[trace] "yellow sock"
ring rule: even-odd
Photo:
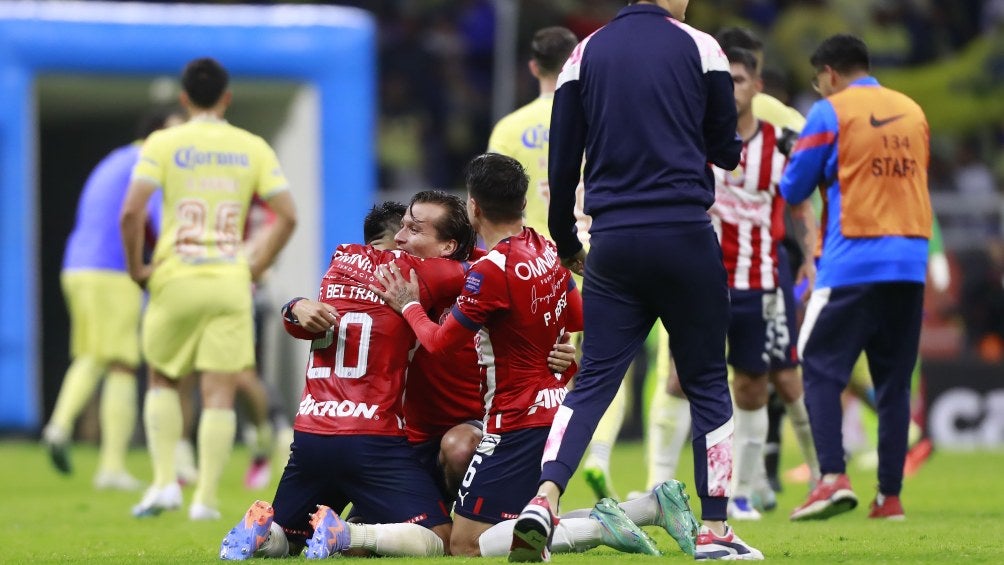
[[[144,416],[145,431],[154,471],[153,486],[161,488],[177,480],[175,469],[175,447],[182,435],[182,418],[179,397],[176,390],[168,388],[148,389],[145,397]]]
[[[689,403],[683,399],[672,396],[666,392],[672,368],[668,332],[659,324],[659,338],[656,354],[656,385],[650,402],[649,415],[646,427],[646,456],[648,468],[648,477],[647,488],[651,488],[667,480],[674,478],[680,456],[680,452],[690,433]]]
[[[135,427],[137,412],[137,386],[135,374],[129,371],[111,370],[105,381],[100,408],[101,440],[99,470],[108,473],[125,472],[125,458]]]
[[[274,448],[274,433],[272,423],[266,419],[265,421],[256,426],[256,445],[254,451],[254,456],[270,457]]]
[[[816,481],[821,475],[815,446],[803,395],[791,403],[784,406],[790,424],[794,432],[796,439],[805,461],[809,467],[811,477]]]
[[[193,504],[202,504],[211,508],[218,508],[217,491],[224,467],[232,451],[236,429],[236,416],[233,409],[204,409],[199,420],[198,439],[199,473],[196,491],[193,497]]]
[[[90,399],[104,371],[104,366],[91,357],[85,356],[79,356],[72,362],[65,375],[50,422],[50,424],[68,435],[72,433],[75,421],[85,405]]]
[[[622,381],[620,388],[604,414],[598,423],[589,446],[589,453],[586,465],[598,467],[609,475],[610,469],[610,463],[611,451],[621,429],[626,407],[626,383]]]

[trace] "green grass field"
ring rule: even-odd
[[[156,518],[136,520],[128,512],[139,499],[139,493],[97,492],[90,487],[97,454],[93,447],[77,446],[72,454],[76,472],[70,479],[57,475],[50,467],[45,452],[35,444],[20,442],[0,442],[0,504],[4,518],[0,563],[216,563],[220,539],[256,497],[270,500],[276,484],[261,492],[248,492],[241,486],[248,453],[239,447],[230,461],[221,494],[223,521],[189,523],[186,511],[168,513]],[[822,523],[790,523],[786,515],[803,500],[805,486],[789,484],[779,499],[779,509],[758,523],[742,522],[734,524],[743,539],[762,550],[768,560],[799,564],[864,563],[1003,563],[1004,559],[1004,499],[999,488],[1004,453],[936,453],[918,475],[907,480],[903,497],[908,519],[901,523],[868,521],[866,507],[874,493],[874,473],[857,470],[852,462],[849,468],[861,505],[854,511]],[[659,559],[680,562],[689,561],[662,530],[651,529],[653,536],[667,555],[661,558],[620,554],[600,548],[581,554],[555,556],[553,562],[578,564],[618,562],[641,563]],[[615,485],[622,494],[643,485],[645,470],[641,444],[630,443],[617,446],[613,470]],[[564,510],[592,505],[584,483],[576,476],[563,501]],[[146,452],[137,449],[131,454],[130,467],[141,478],[150,478]],[[679,471],[685,482],[692,483],[689,453]],[[455,563],[472,559],[440,558],[419,560],[428,563]],[[787,456],[796,457],[794,445],[789,444]],[[502,563],[505,559],[491,559],[486,562]],[[186,491],[186,505],[191,495],[190,487]]]

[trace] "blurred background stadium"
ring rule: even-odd
[[[298,207],[306,217],[278,265],[268,293],[275,305],[294,295],[310,295],[334,242],[360,239],[361,214],[371,202],[388,199],[407,200],[415,191],[432,187],[459,190],[464,162],[485,149],[493,122],[536,96],[536,86],[526,67],[529,38],[540,26],[567,25],[581,39],[608,21],[625,2],[612,0],[360,0],[309,5],[261,3],[256,5],[87,2],[0,2],[0,87],[5,108],[0,116],[1,225],[0,338],[0,434],[34,438],[51,410],[68,360],[68,320],[57,281],[63,249],[72,224],[75,204],[88,172],[109,150],[130,141],[137,117],[152,105],[174,102],[178,91],[176,79],[184,62],[197,55],[216,56],[233,71],[235,99],[229,120],[265,137],[275,146],[293,184]],[[837,32],[853,32],[869,43],[878,79],[916,99],[926,110],[932,129],[931,191],[953,273],[947,293],[929,292],[922,343],[929,431],[937,448],[1000,448],[1004,442],[1004,0],[691,0],[687,22],[710,33],[725,25],[751,26],[766,40],[766,91],[805,112],[815,99],[807,57],[823,38]],[[292,413],[301,387],[303,351],[273,334],[263,375],[280,386]],[[94,26],[88,35],[62,36],[57,22]],[[78,56],[46,59],[68,41],[77,42]],[[93,417],[84,419],[76,433],[85,440],[97,434]],[[639,436],[641,409],[622,433]],[[147,26],[155,35],[118,32]],[[175,33],[168,42],[155,33]]]

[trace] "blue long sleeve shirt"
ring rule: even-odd
[[[130,182],[132,170],[140,154],[141,142],[135,142],[115,149],[99,162],[88,176],[77,205],[74,227],[67,240],[62,266],[62,270],[102,270],[127,272],[125,254],[120,231],[119,216]],[[147,204],[148,226],[154,235],[159,232],[162,199],[159,190]]]
[[[714,186],[710,163],[731,171],[738,165],[742,144],[736,133],[737,114],[728,60],[713,37],[680,22],[659,6],[645,4],[623,7],[614,20],[581,42],[572,52],[558,78],[550,123],[549,174],[550,193],[549,228],[562,257],[572,256],[582,248],[576,234],[573,207],[584,154],[585,212],[592,216],[591,233],[627,227],[709,221],[706,211],[714,201]]]
[[[80,269],[126,271],[125,254],[119,227],[119,213],[129,185],[131,171],[139,156],[140,145],[136,143],[115,149],[99,163],[88,177],[78,203],[75,224],[66,246],[62,268],[67,271]]]
[[[818,262],[817,289],[857,284],[900,281],[924,283],[927,269],[928,238],[890,233],[874,237],[849,236],[845,234],[849,208],[846,204],[848,191],[853,189],[857,193],[878,188],[890,194],[884,198],[888,206],[875,206],[876,200],[854,200],[871,208],[858,213],[872,216],[917,214],[920,208],[902,194],[901,187],[905,177],[924,172],[922,201],[927,201],[926,171],[927,167],[927,124],[923,117],[910,112],[913,102],[905,103],[901,95],[881,88],[877,80],[869,76],[853,81],[845,92],[816,102],[812,108],[780,182],[780,191],[787,202],[797,204],[808,198],[819,185],[823,187],[824,206],[821,253]],[[897,168],[903,161],[886,159],[891,152],[889,138],[896,142],[907,137],[894,127],[912,133],[914,142],[904,144],[901,152],[919,157],[916,167]],[[868,176],[878,180],[868,187],[842,186],[847,169],[857,162],[869,163]],[[848,94],[867,97],[868,103],[844,104],[840,111],[833,101]],[[865,141],[867,133],[888,134],[873,143]],[[896,105],[883,113],[884,100],[891,98]],[[882,118],[893,115],[893,120],[877,119]],[[891,162],[896,166],[884,166]]]

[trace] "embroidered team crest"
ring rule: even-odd
[[[483,276],[481,273],[473,272],[466,277],[464,286],[464,290],[472,294],[478,294],[483,280]]]

